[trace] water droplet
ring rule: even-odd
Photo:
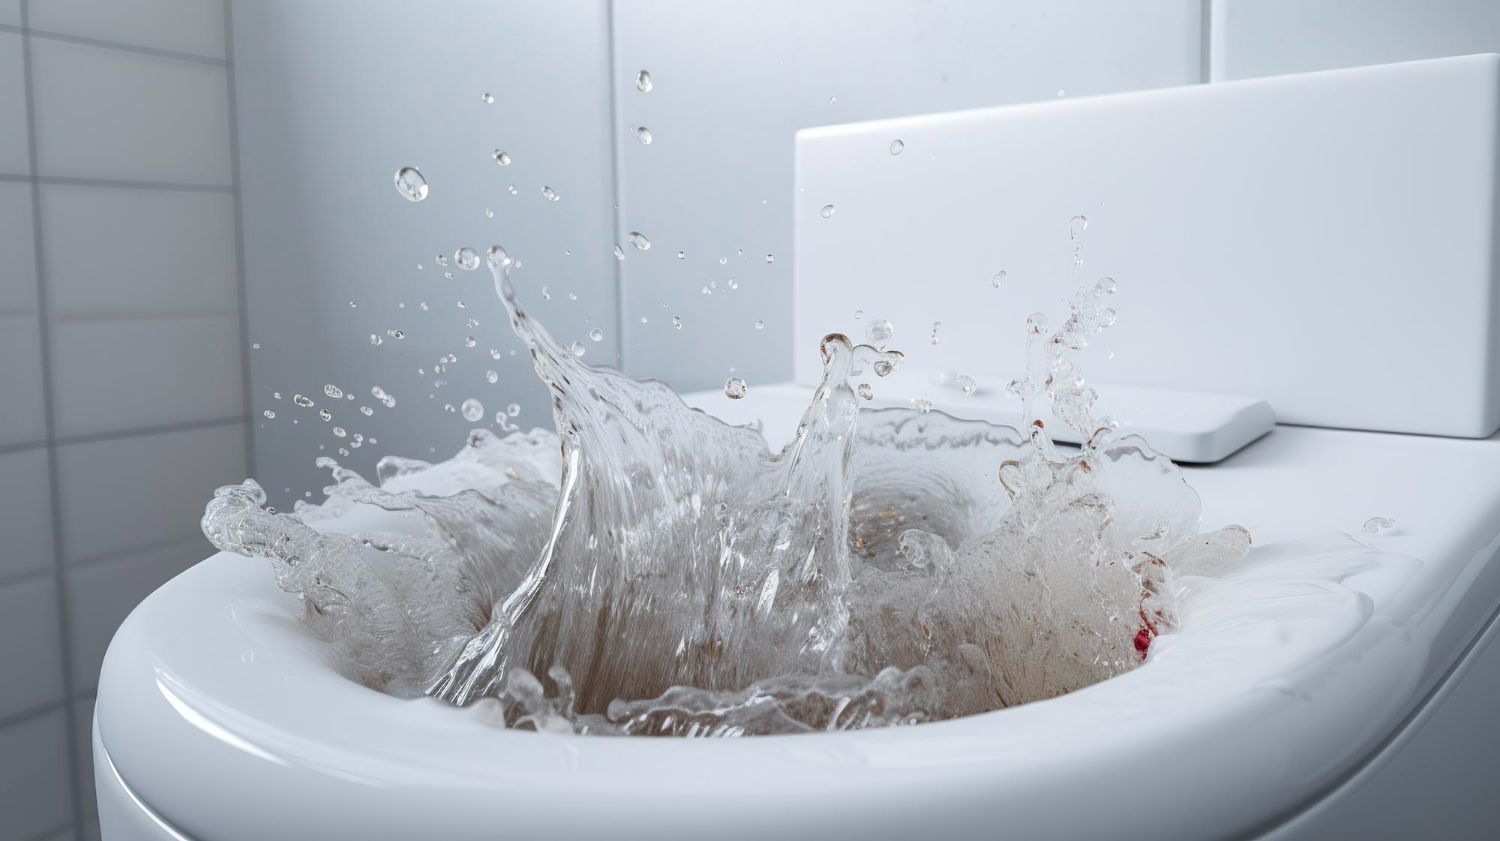
[[[1105,294],[1114,294],[1118,289],[1118,283],[1111,277],[1106,276],[1099,279],[1095,287],[1098,292]]]
[[[994,275],[992,279],[992,286],[995,288],[1001,288],[1007,276],[1007,272],[1005,270],[1001,270]]]
[[[765,326],[765,320],[757,320],[754,325],[756,330],[763,330]]]
[[[774,263],[775,258],[773,253],[767,253],[765,258],[765,262],[769,264],[770,263]]]
[[[1026,327],[1029,333],[1038,334],[1044,331],[1048,325],[1048,320],[1045,314],[1038,312],[1034,312],[1026,318]]]
[[[268,419],[273,419],[276,417],[276,413],[272,410],[268,409],[263,411],[263,416]]]
[[[869,400],[873,399],[873,390],[869,383],[860,383],[856,389],[857,393],[862,399]]]
[[[324,421],[330,421],[332,418],[332,414],[330,410],[323,408],[325,409],[320,409],[318,413],[320,418]]]
[[[913,406],[919,413],[926,414],[930,412],[932,408],[931,401],[925,398],[912,398],[911,402]]]
[[[404,338],[404,332],[399,329],[391,329],[387,331],[387,335],[392,338],[400,340]]]
[[[481,95],[481,99],[483,103],[488,104],[493,104],[494,100],[494,96],[490,92],[486,92]]]
[[[520,414],[521,408],[519,404],[515,403],[511,403],[506,408],[506,412],[509,416],[514,417],[518,416]]]
[[[1376,516],[1369,519],[1363,524],[1362,531],[1369,534],[1377,534],[1383,531],[1394,527],[1395,523],[1394,519],[1381,516]]]
[[[575,356],[580,357],[584,356],[586,352],[586,348],[580,341],[575,341],[570,346],[570,350]]]
[[[314,405],[314,401],[299,393],[293,395],[292,402],[297,405],[304,408],[312,407]]]
[[[366,416],[373,416],[373,410],[371,407],[362,405],[359,408],[360,413]]]
[[[467,348],[473,348],[477,346],[477,339],[472,336],[467,336],[464,341],[464,346]]]
[[[487,250],[486,257],[490,265],[495,266],[504,266],[511,263],[511,259],[508,253],[504,247],[499,245],[492,245]]]
[[[1088,221],[1086,217],[1082,215],[1072,217],[1070,221],[1070,238],[1075,240],[1079,238],[1088,227]]]
[[[487,218],[494,218],[494,211],[486,207],[485,214]]]
[[[578,296],[575,291],[570,291],[567,296],[570,301],[578,301]]]
[[[856,309],[853,316],[855,320],[860,320],[863,318],[864,312],[862,309]]]
[[[328,397],[336,399],[341,399],[344,395],[343,391],[337,386],[333,384],[326,384],[324,387],[324,392]]]
[[[481,420],[484,414],[484,408],[482,404],[478,399],[470,398],[462,402],[461,412],[466,421],[476,422]]]
[[[617,242],[613,247],[613,253],[616,260],[625,260],[625,253],[620,245]]]
[[[495,149],[492,153],[492,157],[496,164],[500,166],[507,166],[511,164],[512,160],[511,156],[506,151],[499,149]]]
[[[942,342],[938,332],[942,322],[933,322],[930,331],[930,344],[934,345],[938,345]]]
[[[723,257],[721,256],[718,261],[720,265],[724,265],[727,264],[727,257]]]
[[[560,196],[549,186],[543,186],[542,193],[547,200],[555,202],[559,200]]]
[[[727,397],[731,399],[740,399],[746,396],[748,391],[748,387],[744,379],[736,376],[727,379],[724,386],[724,392]]]
[[[823,207],[820,212],[823,218],[830,218],[835,212],[835,207],[831,203]]]
[[[435,263],[441,267],[446,267],[449,263],[448,258],[442,254],[435,255]]]
[[[513,185],[509,185],[508,190],[512,195],[519,195],[519,190],[516,185],[512,184]]]
[[[636,134],[640,142],[644,145],[650,145],[654,139],[651,132],[648,127],[641,126],[636,129]]]
[[[472,270],[477,269],[480,264],[480,259],[479,255],[473,248],[467,247],[463,247],[454,252],[454,263],[465,270]]]
[[[683,326],[683,322],[681,318],[677,316],[672,316],[672,325],[674,329],[681,330]]]
[[[651,75],[648,71],[643,69],[638,72],[635,79],[635,85],[638,91],[645,93],[650,92],[654,87]]]
[[[638,231],[632,231],[628,236],[629,242],[636,248],[641,251],[649,250],[651,246],[651,242],[645,235]]]
[[[412,202],[419,202],[425,199],[429,193],[429,187],[422,173],[414,167],[403,167],[396,172],[394,178],[395,187],[401,196]]]
[[[889,320],[883,319],[875,319],[868,325],[866,334],[868,340],[872,343],[880,343],[889,340],[893,334],[893,326]]]
[[[677,252],[677,259],[681,260],[685,259],[685,253],[682,249]]]
[[[903,141],[899,139],[895,139],[890,143],[889,150],[891,155],[895,156],[901,154],[904,149],[904,145]]]
[[[370,336],[370,343],[374,346],[378,346],[382,344],[383,340],[378,334],[372,333]]]
[[[972,377],[965,375],[959,375],[955,381],[962,393],[966,396],[972,396],[976,393],[978,388],[977,383]]]
[[[603,333],[601,329],[596,327],[590,330],[588,335],[591,340],[597,342],[601,341],[603,338]]]
[[[347,436],[347,431],[343,427],[339,426],[332,427],[332,432],[336,437],[343,438]]]

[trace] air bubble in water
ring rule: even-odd
[[[486,104],[492,104],[495,100],[493,94],[486,92],[481,94],[481,98],[482,102]]]
[[[488,370],[485,376],[488,383],[495,384],[498,382],[499,376],[497,372],[493,370]]]
[[[462,247],[454,252],[454,263],[465,270],[472,270],[477,269],[480,264],[479,254],[472,248],[468,247]]]
[[[835,212],[835,208],[833,204],[828,204],[821,209],[820,213],[823,218],[830,218]]]
[[[1100,278],[1096,284],[1096,288],[1100,293],[1109,294],[1115,293],[1118,289],[1118,283],[1111,277],[1106,276]]]
[[[869,383],[860,383],[857,387],[856,391],[859,397],[867,401],[873,399],[873,390]]]
[[[419,202],[425,199],[429,193],[429,187],[422,173],[414,167],[403,167],[396,172],[394,179],[395,187],[400,195],[410,201]]]
[[[765,326],[765,320],[757,320],[755,323],[755,330],[763,330]]]
[[[335,399],[341,399],[344,395],[343,391],[337,386],[333,384],[326,384],[323,389],[325,394],[329,397]]]
[[[971,377],[967,375],[959,375],[955,381],[961,392],[966,396],[973,396],[977,391],[977,382]]]
[[[650,240],[642,233],[638,231],[632,231],[628,237],[629,242],[636,248],[641,251],[649,250],[651,246]]]
[[[748,391],[748,386],[743,378],[736,376],[727,379],[724,386],[724,393],[728,398],[737,400],[745,397]]]
[[[1072,217],[1070,221],[1070,239],[1077,240],[1086,230],[1088,226],[1088,221],[1086,217],[1082,215]]]
[[[314,401],[299,393],[293,395],[292,402],[297,405],[304,408],[312,407],[314,405]]]
[[[500,166],[507,166],[511,164],[512,160],[511,156],[506,151],[499,149],[495,149],[492,153],[492,157],[496,164]]]
[[[651,132],[648,127],[641,126],[636,129],[636,134],[640,142],[644,145],[650,145],[654,139]]]
[[[875,319],[868,325],[866,333],[868,341],[872,343],[880,343],[889,340],[892,336],[894,331],[892,323],[886,319]]]
[[[547,200],[555,202],[559,200],[560,196],[549,186],[543,186],[542,193]]]
[[[674,329],[681,330],[683,326],[683,322],[681,318],[677,316],[673,316],[671,320]]]
[[[932,408],[931,401],[925,398],[912,398],[911,402],[913,406],[919,413],[926,414],[930,412]]]
[[[613,245],[613,254],[616,260],[623,261],[625,258],[625,253],[620,245],[617,243]]]
[[[932,323],[930,333],[930,344],[935,346],[941,344],[941,339],[939,335],[939,330],[941,326],[941,322],[936,321]]]
[[[889,148],[890,154],[894,156],[901,154],[904,149],[904,145],[903,141],[899,139],[896,139],[891,141]]]
[[[332,427],[332,432],[336,437],[343,438],[347,436],[347,431],[343,427],[339,426]]]
[[[373,410],[371,407],[362,405],[359,408],[360,413],[366,416],[373,416]]]
[[[1003,284],[1007,276],[1007,272],[1005,270],[1001,270],[994,275],[992,279],[992,286],[995,288],[1000,288]]]
[[[378,346],[383,343],[383,339],[378,334],[372,333],[370,336],[370,343],[374,346]]]
[[[268,409],[263,411],[263,416],[268,419],[273,419],[276,417],[276,413],[272,410]]]
[[[647,70],[641,69],[635,77],[635,85],[638,91],[645,93],[650,92],[653,88],[653,82],[650,74]]]
[[[579,341],[574,341],[570,346],[570,350],[574,356],[581,357],[585,355],[586,351],[586,347]]]
[[[325,409],[320,409],[318,413],[320,418],[324,421],[330,421],[332,418],[332,414],[330,410],[323,408]]]
[[[1377,534],[1382,531],[1395,527],[1395,521],[1391,518],[1379,516],[1369,518],[1362,526],[1362,531],[1369,534]]]
[[[511,263],[511,259],[505,248],[499,245],[492,245],[487,250],[486,257],[490,265],[497,266],[504,266]]]
[[[484,408],[482,404],[479,400],[472,398],[464,400],[461,406],[461,414],[467,421],[474,422],[481,420],[484,414]]]
[[[467,336],[464,341],[464,346],[467,348],[473,348],[477,346],[477,339],[472,336]]]
[[[506,412],[509,416],[514,417],[518,416],[521,411],[520,405],[516,403],[511,403],[506,408]]]
[[[765,256],[765,262],[769,264],[774,262],[775,258],[773,253],[767,253]]]
[[[1048,325],[1048,320],[1045,314],[1038,312],[1034,312],[1027,317],[1026,322],[1026,328],[1029,333],[1038,334],[1044,331]]]
[[[435,263],[441,267],[445,267],[449,265],[449,262],[447,256],[442,254],[435,255]]]
[[[603,338],[603,333],[601,329],[596,327],[590,330],[588,335],[591,340],[597,342],[601,341]]]

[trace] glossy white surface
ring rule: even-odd
[[[1022,320],[1036,309],[1063,317],[1058,301],[1101,274],[1117,278],[1119,319],[1083,361],[1097,382],[1245,394],[1266,399],[1283,422],[1484,438],[1500,425],[1500,300],[1494,279],[1496,116],[1500,59],[1491,54],[807,129],[797,136],[795,330],[797,382],[811,384],[818,374],[817,340],[834,329],[861,337],[871,318],[890,318],[910,369],[1010,378],[1023,369]],[[1086,215],[1082,270],[1073,270],[1069,219]],[[942,345],[928,345],[929,325],[941,321]],[[1008,275],[998,290],[990,280],[1001,269]]]
[[[1181,463],[1216,463],[1271,431],[1276,423],[1272,409],[1265,401],[1232,395],[1095,384],[1104,411],[1118,423],[1120,433],[1142,435],[1158,451]],[[976,391],[966,397],[950,376],[931,378],[938,386],[922,390],[933,408],[958,417],[981,419],[1019,429],[1024,425],[1019,401],[1005,393],[1005,380],[976,376]],[[756,420],[758,408],[768,401],[800,400],[805,406],[811,401],[811,389],[786,382],[755,387],[743,398],[732,400],[719,390],[683,394],[685,403],[738,425]],[[899,371],[889,376],[895,389],[887,388],[883,382],[868,405],[873,408],[912,407],[910,398],[886,395],[897,393],[912,393],[910,380],[924,378],[920,375],[903,377]],[[1054,422],[1047,426],[1054,441],[1081,444],[1081,437],[1062,423]],[[766,429],[768,435],[777,436],[778,430]]]
[[[489,837],[499,828],[518,837],[620,836],[758,838],[861,832],[867,837],[992,837],[1001,830],[1027,838],[1195,838],[1227,836],[1277,821],[1359,761],[1449,666],[1495,605],[1500,573],[1489,561],[1500,515],[1500,440],[1467,441],[1282,427],[1222,463],[1188,472],[1205,499],[1207,523],[1244,522],[1262,544],[1342,528],[1354,532],[1372,514],[1396,517],[1396,530],[1369,540],[1380,548],[1421,558],[1421,565],[1348,580],[1372,616],[1353,636],[1332,636],[1326,611],[1267,625],[1252,620],[1217,637],[1164,636],[1142,669],[1066,697],[957,721],[882,731],[715,742],[557,737],[499,730],[475,710],[458,711],[429,700],[402,701],[356,686],[337,674],[296,620],[297,603],[275,589],[264,563],[218,555],[178,577],[147,600],[120,628],[104,665],[97,712],[100,740],[133,791],[174,827],[198,839]],[[794,424],[802,403],[790,398],[762,406],[768,429]],[[221,796],[228,779],[238,796]]]

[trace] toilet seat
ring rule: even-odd
[[[108,652],[99,686],[95,737],[103,826],[109,832],[148,811],[192,839],[484,837],[792,837],[833,833],[837,837],[1232,837],[1277,825],[1354,771],[1438,683],[1500,605],[1500,565],[1492,565],[1500,519],[1500,437],[1474,441],[1279,426],[1273,433],[1216,466],[1187,469],[1204,500],[1206,526],[1242,521],[1262,544],[1308,535],[1335,523],[1353,532],[1371,514],[1396,517],[1397,529],[1368,540],[1385,550],[1422,559],[1420,565],[1345,582],[1368,597],[1373,616],[1348,638],[1322,639],[1328,650],[1296,659],[1272,637],[1236,648],[1159,645],[1141,669],[1063,697],[954,721],[859,732],[713,741],[560,737],[500,729],[477,710],[456,710],[433,700],[404,701],[358,686],[335,672],[262,562],[220,554],[183,573],[144,602],[122,626]],[[736,407],[759,414],[768,430],[791,429],[805,402],[788,395]],[[1287,636],[1290,645],[1319,637],[1315,626]]]

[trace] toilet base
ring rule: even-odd
[[[191,837],[174,827],[135,794],[120,776],[102,743],[96,721],[91,728],[92,751],[100,832],[101,838],[107,841],[195,841]]]

